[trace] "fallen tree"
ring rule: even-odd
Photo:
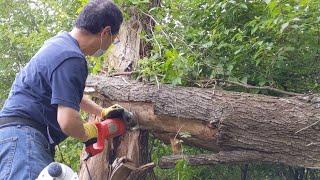
[[[92,76],[88,78],[86,92],[100,101],[103,106],[108,106],[117,103],[125,107],[134,113],[139,122],[140,129],[128,133],[122,138],[115,141],[107,141],[105,152],[91,158],[87,163],[89,172],[82,162],[80,173],[81,179],[108,179],[145,179],[147,173],[152,174],[153,163],[149,163],[151,158],[148,147],[148,131],[158,138],[173,145],[173,156],[163,157],[158,165],[163,168],[172,168],[178,159],[184,159],[191,165],[208,165],[226,163],[266,162],[313,168],[318,168],[320,162],[318,124],[320,113],[320,99],[316,96],[300,96],[294,93],[286,93],[292,98],[282,98],[251,94],[231,92],[212,89],[205,89],[186,87],[176,87],[158,84],[154,85],[129,80],[124,77],[106,77],[109,71],[117,72],[110,76],[129,75],[135,70],[138,60],[144,57],[148,57],[148,50],[152,49],[151,45],[141,41],[139,35],[142,29],[151,37],[153,36],[153,26],[156,22],[150,15],[143,13],[149,18],[142,18],[137,15],[135,8],[129,8],[132,19],[125,24],[120,32],[121,43],[111,51],[99,76]],[[181,140],[186,144],[210,150],[213,154],[203,154],[191,156],[180,154],[181,148],[179,144]],[[280,93],[284,92],[268,87],[256,87],[247,85],[243,88],[265,90]],[[150,8],[159,5],[160,0],[153,0]],[[115,158],[119,158],[114,161],[119,162],[114,168],[110,165]],[[130,162],[126,164],[120,160],[124,157]],[[248,170],[248,165],[244,165],[244,171]],[[238,85],[237,81],[228,83]],[[212,82],[205,82],[206,86]]]
[[[124,106],[134,113],[139,122],[140,128],[149,130],[158,138],[168,142],[171,137],[177,137],[187,144],[203,148],[218,153],[210,155],[201,155],[196,157],[174,156],[163,159],[159,164],[163,167],[172,167],[177,159],[184,158],[194,165],[201,164],[234,163],[239,162],[255,162],[260,161],[312,168],[320,168],[320,151],[318,142],[320,138],[318,123],[320,119],[320,98],[316,96],[304,96],[285,98],[273,97],[261,95],[222,91],[218,90],[187,87],[175,87],[168,85],[152,85],[134,81],[130,81],[120,77],[113,77],[91,76],[87,82],[86,92],[103,100],[110,103],[118,103]],[[191,137],[179,136],[180,132],[187,132]],[[201,162],[201,156],[205,163]]]

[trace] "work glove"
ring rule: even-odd
[[[94,156],[96,154],[95,150],[94,150],[92,145],[96,143],[97,141],[98,132],[98,128],[96,126],[94,122],[87,122],[83,124],[83,125],[87,139],[83,142],[85,146],[85,150],[87,153],[85,155],[84,160],[86,160],[92,156]]]
[[[98,130],[95,124],[93,123],[95,122],[87,122],[83,124],[84,129],[85,131],[85,135],[86,133],[87,139],[84,141],[87,141],[91,139],[96,139],[98,135]]]
[[[126,109],[121,106],[117,104],[115,104],[107,108],[103,108],[101,112],[101,115],[100,116],[102,119],[103,120],[110,118],[110,119],[115,118],[123,119],[122,118],[123,114],[125,110]]]
[[[101,120],[109,119],[116,118],[123,120],[127,118],[125,114],[127,114],[124,112],[129,112],[119,105],[115,104],[115,105],[105,108],[101,111],[101,116],[100,114]],[[83,124],[85,131],[86,136],[88,137],[85,143],[87,145],[85,146],[95,143],[98,135],[98,130],[94,122],[87,122]],[[125,123],[126,125],[128,124],[126,123]]]
[[[83,158],[84,161],[88,160],[91,157],[97,154],[98,152],[97,153],[93,147],[93,143],[94,145],[97,141],[98,133],[98,129],[94,122],[87,122],[83,124],[83,126],[84,130],[87,137],[87,139],[83,142],[85,146],[85,149],[86,153]]]
[[[131,129],[133,127],[137,125],[137,124],[134,118],[133,119],[133,114],[126,109],[121,106],[117,104],[116,104],[104,109],[101,112],[101,114],[102,120],[116,118],[123,120],[125,124],[127,129]]]

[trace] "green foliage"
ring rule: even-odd
[[[78,171],[79,171],[80,161],[80,155],[83,148],[83,143],[77,140],[72,138],[69,138],[64,141],[57,147],[56,148],[55,161],[61,162],[71,167],[73,170]]]
[[[178,160],[175,167],[176,175],[177,176],[176,179],[192,179],[193,171],[193,169],[188,165],[186,160]]]
[[[141,77],[149,81],[192,86],[202,79],[222,79],[235,81],[258,86],[269,86],[289,91],[300,92],[320,92],[320,75],[319,71],[320,59],[320,0],[264,0],[250,1],[228,0],[174,0],[162,0],[161,7],[149,9],[149,1],[143,0],[115,0],[125,11],[131,6],[135,6],[141,17],[152,17],[156,22],[152,32],[142,32],[141,36],[144,41],[151,44],[150,56],[144,57],[139,63],[138,69]],[[6,97],[15,75],[31,58],[46,40],[61,31],[67,31],[71,29],[76,16],[89,0],[30,0],[18,1],[0,0],[0,107]],[[186,161],[182,160],[178,162],[174,169],[164,170],[155,167],[155,172],[159,179],[240,179],[241,171],[241,165],[225,165],[194,167],[187,165]],[[249,164],[248,179],[294,179],[298,173],[304,174],[305,179],[319,179],[320,174],[317,170],[301,169],[279,165]],[[79,156],[83,146],[78,140],[68,139],[61,144],[56,154],[56,160],[62,162],[60,151],[63,155],[64,163],[68,164],[76,171],[79,167]],[[160,157],[171,154],[171,148],[162,142],[155,140],[153,145],[152,160],[158,162]],[[89,66],[91,73],[99,73],[103,64],[103,58],[89,58]],[[183,154],[189,154],[210,153],[202,149],[183,146]],[[181,132],[178,136],[189,137],[189,132]],[[244,90],[232,88],[228,90]],[[253,93],[265,93],[257,91]]]
[[[320,1],[312,0],[301,1],[293,0],[281,1],[277,0],[259,1],[236,1],[232,0],[214,1],[197,0],[193,1],[182,0],[172,1],[164,0],[161,8],[154,8],[142,14],[150,14],[157,21],[153,37],[150,41],[153,46],[149,59],[141,63],[141,75],[147,78],[158,75],[162,82],[167,83],[186,85],[193,85],[196,80],[214,78],[237,81],[258,86],[269,86],[290,91],[300,92],[319,91],[319,68],[320,28],[319,24],[320,18]],[[145,70],[150,65],[150,70],[157,69],[151,73]],[[154,63],[159,64],[156,69]]]
[[[49,1],[45,0],[31,1],[33,0],[17,1],[1,0],[0,3],[0,50],[0,77],[1,81],[0,86],[1,90],[0,95],[0,99],[5,99],[16,74],[31,58],[41,46],[45,40],[51,37],[60,31],[65,30],[71,30],[73,20],[76,14],[75,12],[80,4],[77,0],[70,1],[68,0],[53,0]]]

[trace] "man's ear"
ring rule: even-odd
[[[106,26],[102,31],[102,33],[101,33],[103,37],[106,37],[108,34],[108,37],[111,33],[111,27],[110,26]]]

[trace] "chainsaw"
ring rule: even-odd
[[[121,119],[117,118],[109,118],[104,120],[100,122],[96,122],[95,124],[98,130],[98,134],[97,139],[92,139],[85,143],[90,145],[86,146],[85,150],[86,154],[84,158],[84,160],[86,160],[93,156],[94,156],[104,151],[105,145],[105,140],[109,140],[123,135],[125,134],[127,130],[131,130],[137,128],[137,123],[135,119],[134,118],[132,113],[127,111],[124,111],[123,117]]]

